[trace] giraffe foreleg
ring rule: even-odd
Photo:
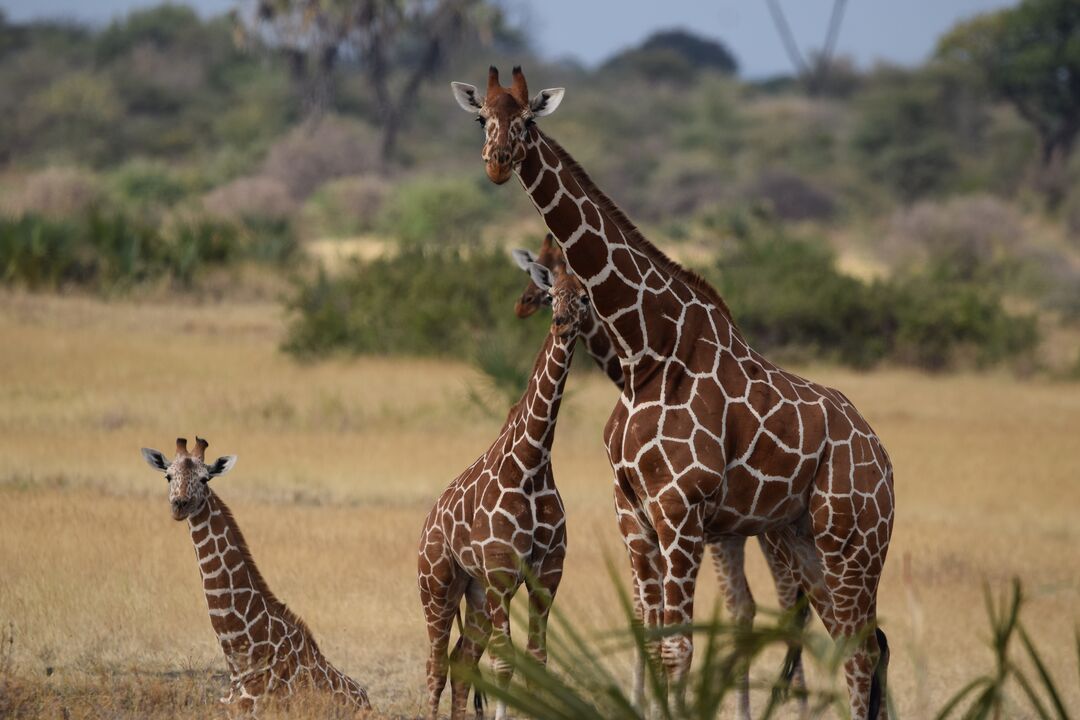
[[[710,543],[715,570],[718,576],[726,607],[738,629],[746,631],[751,630],[756,612],[756,605],[745,575],[745,548],[746,538],[741,536],[726,536]],[[740,671],[739,688],[739,708],[738,715],[741,720],[750,720],[749,662]]]
[[[514,670],[509,608],[510,601],[518,583],[517,573],[508,570],[488,572],[487,603],[487,610],[491,623],[490,655],[491,667],[496,682],[500,689],[506,690],[511,682]],[[495,720],[505,720],[507,715],[507,707],[504,700],[500,699],[496,701]]]
[[[450,717],[454,720],[466,717],[468,695],[471,685],[471,679],[478,670],[478,666],[493,629],[488,615],[486,594],[480,581],[472,580],[465,591],[466,605],[463,630],[451,658],[452,711]],[[476,709],[477,718],[483,718],[483,708],[481,699]]]
[[[537,662],[546,666],[547,660],[546,635],[549,616],[563,573],[564,552],[547,554],[539,569],[539,576],[529,582],[529,628],[528,651]]]
[[[429,720],[437,720],[440,700],[446,684],[449,666],[448,651],[450,635],[455,615],[450,608],[443,608],[443,613],[428,617],[428,633],[430,646],[427,664],[428,716]]]
[[[633,669],[632,696],[635,707],[645,711],[645,665],[649,657],[657,667],[660,661],[660,646],[654,635],[662,620],[663,601],[661,589],[660,553],[655,533],[635,507],[617,477],[615,485],[615,503],[618,526],[627,551],[631,569],[632,589],[632,600],[636,623],[645,636],[643,646],[636,656]]]
[[[692,622],[697,575],[701,565],[705,545],[700,505],[690,508],[685,515],[674,517],[658,512],[654,520],[660,547],[663,606],[662,623],[666,633],[661,642],[661,658],[667,673],[670,690],[675,692],[675,711],[681,713],[684,708],[685,682],[692,662],[693,642],[690,627]],[[667,629],[682,626],[686,628],[676,633],[668,633]]]

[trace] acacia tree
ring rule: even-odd
[[[1075,0],[1025,0],[1016,7],[978,16],[954,27],[939,43],[937,54],[940,58],[974,67],[994,96],[1011,104],[1038,134],[1040,148],[1041,182],[1052,206],[1060,201],[1066,189],[1065,165],[1080,133],[1080,4]]]
[[[288,56],[291,73],[301,97],[305,116],[315,122],[333,103],[333,74],[340,63],[355,63],[367,77],[381,114],[381,156],[384,168],[394,154],[399,134],[415,104],[420,86],[438,70],[450,49],[471,31],[483,33],[500,19],[482,0],[239,0],[236,25],[246,38],[252,38]]]
[[[808,94],[813,97],[824,93],[827,88],[836,45],[846,6],[848,0],[834,0],[823,47],[820,52],[811,53],[809,62],[800,50],[778,0],[768,0],[767,5],[781,41],[797,75],[803,82]]]

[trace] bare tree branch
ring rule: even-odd
[[[805,76],[807,72],[807,65],[798,47],[778,0],[767,0],[768,6],[779,35],[791,62],[799,76]]]
[[[814,60],[813,64],[808,63],[799,48],[778,0],[767,0],[767,4],[786,52],[798,76],[805,82],[810,95],[816,95],[824,89],[832,66],[832,62],[846,6],[848,0],[834,0],[822,52]]]

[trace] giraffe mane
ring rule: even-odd
[[[245,538],[237,523],[231,510],[212,489],[208,488],[210,494],[216,502],[219,510],[233,533],[235,543],[242,557],[254,587],[263,597],[268,607],[273,611],[278,612],[285,621],[293,624],[304,634],[313,651],[317,654],[320,650],[311,631],[301,617],[293,611],[283,602],[277,598],[264,579],[249,549]]]
[[[719,309],[721,313],[731,325],[734,333],[741,335],[729,308],[716,289],[698,273],[681,265],[669,257],[645,237],[625,212],[594,183],[587,173],[567,151],[555,140],[541,131],[539,127],[533,126],[538,135],[550,146],[563,166],[579,184],[586,195],[598,205],[600,209],[610,216],[624,236],[639,250],[662,269],[681,281],[693,291],[698,292]]]

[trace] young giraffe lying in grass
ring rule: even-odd
[[[512,678],[509,603],[517,588],[526,580],[529,594],[529,652],[541,663],[546,661],[546,623],[562,575],[566,546],[564,507],[555,485],[550,462],[551,447],[563,390],[580,330],[587,313],[585,291],[569,273],[552,274],[540,265],[532,266],[534,281],[552,295],[553,321],[522,399],[511,408],[502,431],[486,452],[450,484],[429,513],[419,543],[418,583],[431,645],[427,669],[430,719],[438,718],[439,701],[447,679],[449,638],[463,595],[466,601],[465,628],[452,654],[452,719],[463,718],[470,683],[460,669],[475,669],[491,636],[492,664],[499,686],[506,687]],[[506,718],[505,703],[496,705],[496,720]]]
[[[304,622],[273,595],[257,568],[232,513],[207,484],[213,478],[226,473],[234,466],[237,456],[224,456],[207,466],[204,457],[208,442],[198,437],[194,451],[189,454],[186,439],[177,438],[175,458],[170,462],[157,450],[142,448],[142,456],[153,469],[163,471],[168,482],[172,517],[179,522],[187,518],[199,565],[211,622],[221,644],[230,673],[229,695],[221,699],[230,717],[253,716],[267,698],[287,698],[304,689],[328,693],[345,707],[366,713],[370,706],[365,689],[326,660]]]

